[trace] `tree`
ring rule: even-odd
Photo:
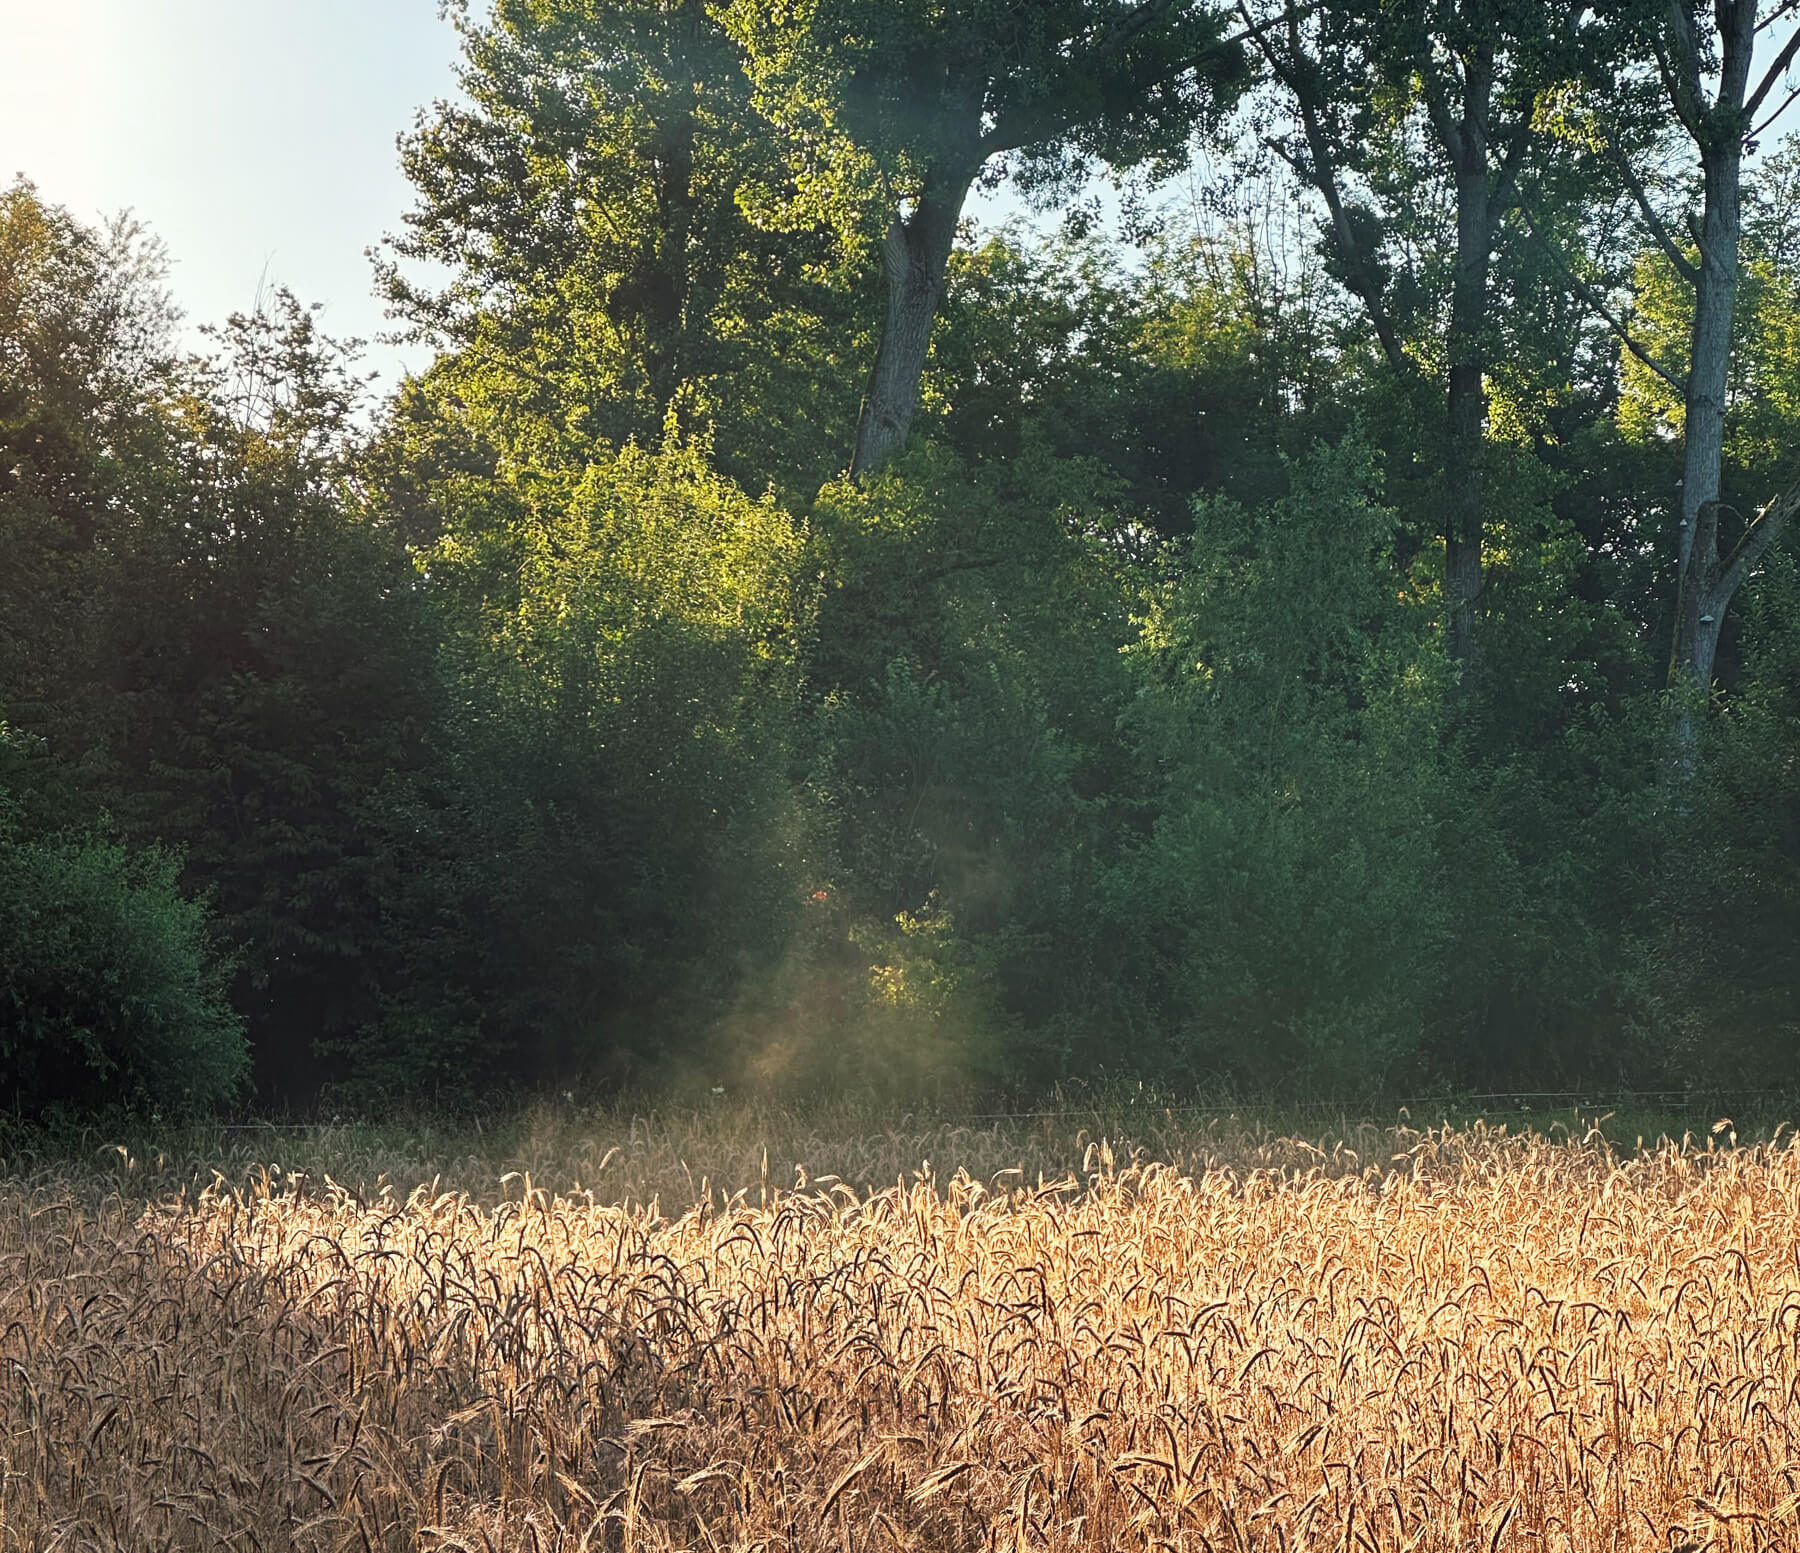
[[[1700,209],[1687,211],[1679,226],[1666,219],[1649,193],[1646,181],[1622,153],[1615,156],[1651,237],[1692,293],[1691,327],[1684,369],[1657,368],[1678,386],[1683,398],[1683,471],[1679,531],[1676,611],[1669,679],[1678,695],[1674,739],[1678,763],[1691,770],[1697,745],[1697,715],[1712,687],[1715,658],[1727,610],[1735,594],[1800,505],[1800,488],[1771,500],[1723,551],[1721,481],[1743,231],[1743,163],[1745,151],[1781,112],[1762,113],[1800,49],[1799,28],[1753,80],[1759,39],[1779,20],[1800,17],[1800,2],[1781,0],[1759,16],[1760,0],[1721,0],[1709,10],[1691,0],[1671,0],[1654,15],[1648,45],[1676,122],[1691,142],[1700,177]],[[1676,237],[1683,225],[1692,246]]]
[[[1121,649],[1133,633],[1120,518],[1105,507],[1106,481],[1030,445],[1008,460],[966,465],[940,442],[927,442],[864,481],[841,480],[823,491],[813,513],[814,551],[826,576],[809,668],[817,708],[810,727],[816,761],[809,782],[831,827],[831,915],[848,926],[854,975],[879,983],[879,1038],[940,1049],[948,1028],[963,1077],[999,1062],[1024,1083],[1092,1064],[1111,951],[1088,908],[1114,805],[1132,791],[1117,729],[1129,690]],[[822,1032],[834,1043],[868,1041],[854,997],[841,1027]]]
[[[371,814],[384,787],[424,765],[438,705],[433,626],[404,545],[355,509],[352,470],[358,381],[342,350],[319,330],[316,313],[278,292],[261,312],[233,319],[218,333],[219,359],[189,364],[180,394],[164,406],[164,444],[130,472],[127,499],[116,504],[88,616],[78,722],[71,728],[105,802],[132,841],[180,847],[185,884],[208,893],[221,928],[239,952],[233,999],[247,1019],[263,1094],[303,1098],[322,1076],[314,1044],[373,1017],[381,980],[392,973],[383,896],[392,880]]]
[[[1320,197],[1326,210],[1325,246],[1333,274],[1362,303],[1390,369],[1409,384],[1425,377],[1441,384],[1442,535],[1445,546],[1445,606],[1451,655],[1465,663],[1473,655],[1481,596],[1486,493],[1487,375],[1493,354],[1494,252],[1530,161],[1547,139],[1539,111],[1544,95],[1568,74],[1581,8],[1518,0],[1408,0],[1400,4],[1348,1],[1259,19],[1249,33],[1290,102],[1292,128],[1267,142]],[[1258,17],[1246,0],[1239,1],[1246,23]],[[1447,256],[1434,268],[1433,248]]]
[[[90,661],[91,643],[80,627],[117,525],[128,520],[126,495],[134,465],[154,452],[164,430],[156,408],[176,374],[170,336],[174,315],[162,284],[163,251],[135,222],[121,217],[102,230],[83,225],[21,178],[0,194],[0,555],[0,689],[8,715],[35,725],[72,720],[81,667]]]
[[[704,442],[666,439],[659,448],[599,449],[580,467],[481,468],[481,447],[425,438],[404,402],[369,463],[373,512],[394,512],[415,539],[419,586],[434,607],[445,714],[430,734],[434,761],[380,793],[379,833],[398,867],[390,913],[411,940],[384,992],[384,1014],[335,1043],[357,1073],[391,1091],[416,1086],[421,1065],[443,1086],[505,1075],[517,1083],[640,1076],[660,1063],[693,1060],[715,1023],[781,955],[815,867],[801,795],[794,788],[802,663],[817,582],[801,525],[769,495],[753,498],[712,469]]]
[[[1010,228],[953,255],[922,388],[921,421],[972,465],[1010,465],[1047,455],[1063,461],[1069,481],[1090,484],[1101,474],[1115,482],[1109,502],[1143,513],[1156,533],[1180,534],[1191,527],[1191,499],[1198,489],[1257,499],[1283,489],[1287,477],[1277,452],[1308,447],[1328,420],[1341,432],[1344,407],[1331,401],[1343,361],[1319,305],[1332,289],[1323,275],[1287,276],[1255,232],[1234,224],[1231,231],[1159,239],[1141,268],[1128,268],[1114,246],[1091,237],[1030,247]]]
[[[1676,588],[1655,624],[1670,631],[1671,654],[1664,665],[1675,701],[1673,726],[1678,768],[1690,769],[1702,706],[1715,681],[1731,685],[1725,611],[1770,552],[1791,512],[1792,461],[1800,438],[1800,295],[1795,291],[1800,262],[1794,246],[1800,225],[1792,190],[1800,143],[1790,143],[1743,181],[1744,211],[1732,303],[1730,347],[1724,354],[1723,416],[1698,439],[1718,443],[1695,467],[1696,447],[1682,434],[1692,415],[1711,419],[1711,411],[1695,407],[1686,367],[1694,350],[1697,282],[1703,279],[1693,247],[1680,269],[1654,243],[1640,248],[1630,274],[1631,309],[1622,364],[1621,426],[1640,445],[1667,447],[1675,460],[1666,477],[1670,486],[1681,468],[1715,482],[1715,499],[1678,523],[1666,549]],[[1697,534],[1698,550],[1689,545],[1685,574],[1677,540]]]
[[[228,967],[217,951],[205,907],[179,888],[180,858],[159,848],[129,849],[94,830],[36,834],[9,785],[19,737],[0,723],[0,1102],[33,1114],[53,1105],[101,1106],[124,1103],[189,1114],[234,1098],[248,1071],[243,1025],[227,999]]]
[[[1244,1082],[1260,1092],[1306,1089],[1361,1096],[1416,1067],[1444,987],[1453,924],[1462,900],[1438,854],[1442,654],[1431,640],[1428,613],[1388,576],[1395,515],[1379,503],[1373,457],[1353,440],[1295,462],[1287,494],[1252,511],[1225,497],[1196,500],[1194,534],[1171,558],[1127,656],[1141,683],[1122,720],[1154,776],[1151,827],[1126,840],[1103,878],[1100,911],[1127,985],[1151,993],[1138,1018],[1163,1039],[1138,1059],[1164,1062],[1185,1080]]]
[[[393,254],[450,269],[442,287],[410,279],[396,261],[381,266],[381,281],[397,311],[449,352],[431,371],[433,392],[481,415],[514,464],[581,461],[597,442],[654,444],[672,423],[683,436],[709,428],[723,466],[755,488],[772,479],[810,494],[831,470],[828,451],[852,414],[849,368],[837,364],[860,334],[843,271],[859,261],[830,229],[763,231],[745,216],[745,190],[779,176],[779,156],[731,43],[701,0],[502,0],[480,19],[454,8],[464,56],[459,79],[466,101],[437,103],[402,142],[402,163],[419,196]]]
[[[904,446],[918,407],[921,379],[963,205],[977,180],[995,186],[1009,177],[1028,195],[1052,201],[1078,188],[1091,161],[1164,172],[1183,163],[1194,131],[1216,125],[1248,80],[1242,41],[1225,38],[1222,15],[1190,0],[976,0],[952,6],[937,0],[810,0],[798,5],[731,0],[719,9],[732,35],[744,46],[763,107],[788,134],[793,188],[782,191],[791,219],[811,220],[824,213],[853,226],[865,208],[879,210],[887,307],[858,422],[851,472],[858,477],[876,470]]]
[[[1800,92],[1770,107],[1785,74],[1800,55],[1800,30],[1794,31],[1759,71],[1755,58],[1763,33],[1800,16],[1797,0],[1722,0],[1709,8],[1690,0],[1621,0],[1600,9],[1592,33],[1605,40],[1584,60],[1584,104],[1563,129],[1586,150],[1592,173],[1609,180],[1633,217],[1629,276],[1612,276],[1610,288],[1632,293],[1633,308],[1610,307],[1604,291],[1572,275],[1577,292],[1608,325],[1630,357],[1625,376],[1654,377],[1680,400],[1682,468],[1676,543],[1674,619],[1666,682],[1675,696],[1671,751],[1677,770],[1693,773],[1701,717],[1710,692],[1729,603],[1784,528],[1791,509],[1780,495],[1742,525],[1734,543],[1722,550],[1726,516],[1740,516],[1723,497],[1727,441],[1745,231],[1744,160]],[[1669,309],[1669,280],[1684,316],[1679,343],[1663,328]]]

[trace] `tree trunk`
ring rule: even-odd
[[[1693,275],[1694,309],[1684,401],[1684,467],[1679,530],[1677,598],[1668,684],[1675,698],[1671,756],[1678,771],[1691,774],[1697,764],[1699,733],[1712,685],[1717,649],[1725,614],[1748,566],[1722,564],[1719,545],[1722,453],[1741,242],[1741,166],[1746,129],[1745,92],[1755,40],[1756,0],[1726,0],[1716,8],[1720,28],[1721,70],[1717,97],[1709,109],[1703,105],[1697,65],[1678,104],[1699,152],[1704,176],[1698,263]]]
[[[1448,346],[1448,444],[1445,472],[1446,603],[1450,651],[1456,661],[1468,665],[1475,655],[1475,617],[1483,584],[1482,555],[1485,521],[1485,445],[1488,407],[1484,383],[1490,260],[1494,231],[1494,212],[1484,148],[1472,148],[1457,179],[1457,255]]]
[[[887,315],[859,421],[851,473],[858,479],[880,468],[904,447],[918,406],[922,375],[961,210],[980,164],[929,173],[913,211],[893,218],[883,243],[883,262],[889,299]]]
[[[649,392],[659,415],[666,415],[693,364],[688,361],[692,286],[689,257],[696,200],[694,178],[701,41],[705,18],[700,0],[687,0],[670,20],[670,70],[674,83],[666,116],[652,140],[652,174],[658,216],[654,251],[649,257],[641,302],[645,339],[645,368]]]
[[[1706,151],[1700,250],[1684,411],[1684,463],[1679,554],[1684,578],[1698,535],[1700,509],[1717,500],[1720,491],[1723,437],[1741,231],[1740,148],[1731,145]]]
[[[1691,773],[1697,761],[1699,730],[1711,688],[1716,651],[1728,598],[1721,598],[1718,541],[1720,505],[1715,496],[1706,500],[1691,518],[1684,515],[1682,537],[1684,551],[1678,588],[1677,613],[1669,681],[1675,700],[1672,735],[1675,764],[1683,773]]]
[[[1697,766],[1699,729],[1710,693],[1712,671],[1726,610],[1745,580],[1800,510],[1800,482],[1762,508],[1725,557],[1721,558],[1718,539],[1721,504],[1716,500],[1706,503],[1697,514],[1689,563],[1684,570],[1676,632],[1676,652],[1670,677],[1676,700],[1672,751],[1677,772],[1690,776]]]

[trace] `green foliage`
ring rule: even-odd
[[[152,848],[133,851],[94,834],[29,835],[14,797],[0,786],[0,1075],[0,1104],[33,1115],[51,1106],[130,1105],[188,1114],[234,1098],[247,1073],[242,1023],[227,1000],[225,968],[212,946],[204,907],[180,892],[180,859]],[[0,725],[0,744],[12,739]]]
[[[1800,431],[1800,295],[1796,290],[1794,268],[1782,269],[1762,246],[1779,241],[1780,232],[1751,229],[1734,314],[1734,369],[1729,384],[1725,444],[1727,490],[1753,503],[1753,492],[1771,492],[1775,478],[1789,460]],[[1662,359],[1680,361],[1691,328],[1692,292],[1661,255],[1646,253],[1639,262],[1635,278],[1636,303],[1646,346]],[[1618,419],[1622,434],[1637,443],[1674,442],[1681,436],[1684,404],[1673,387],[1632,356],[1622,361],[1622,393]]]
[[[1772,497],[1788,477],[1800,439],[1800,200],[1800,136],[1791,136],[1747,176],[1744,234],[1733,321],[1733,349],[1727,396],[1722,478],[1724,498],[1746,516]],[[1661,253],[1646,249],[1635,257],[1632,288],[1637,333],[1648,353],[1661,362],[1683,362],[1692,328],[1693,290]],[[1673,445],[1682,436],[1684,411],[1681,394],[1634,355],[1625,355],[1620,366],[1621,391],[1617,419],[1622,436],[1636,445]]]
[[[428,111],[402,151],[419,198],[383,287],[440,356],[372,414],[350,348],[285,292],[213,332],[210,360],[176,357],[155,245],[127,223],[92,230],[18,183],[0,195],[0,701],[19,732],[0,741],[0,1073],[15,1108],[216,1105],[254,1077],[259,1100],[368,1108],[652,1082],[894,1097],[1031,1094],[1068,1079],[1344,1099],[1419,1087],[1787,1083],[1800,1027],[1799,585],[1790,535],[1734,606],[1696,769],[1678,782],[1662,759],[1680,419],[1662,381],[1620,356],[1593,299],[1629,300],[1640,343],[1679,357],[1689,317],[1668,265],[1618,218],[1638,197],[1595,178],[1612,132],[1641,163],[1661,133],[1638,96],[1600,90],[1630,29],[1568,35],[1540,7],[1330,4],[1260,38],[1321,121],[1274,136],[1261,99],[1249,182],[1191,188],[1191,209],[1136,255],[1093,235],[1079,187],[1097,164],[1149,173],[1123,199],[1128,226],[1152,236],[1142,197],[1244,85],[1222,14],[1197,5],[507,0],[456,8],[466,98]],[[1727,440],[1726,499],[1747,514],[1785,483],[1797,436],[1795,156],[1765,158],[1750,190]],[[881,262],[925,367],[918,420],[889,415],[859,478],[838,478],[869,375]],[[1490,242],[1459,290],[1453,90],[1488,72]],[[1443,618],[1455,504],[1479,490],[1479,651],[1452,664]],[[971,179],[1072,212],[1055,242],[1009,227],[942,255]],[[1326,242],[1295,193],[1325,156],[1349,204]],[[1466,413],[1445,417],[1452,355]]]
[[[1143,273],[1128,273],[1115,249],[1093,240],[1025,246],[1021,230],[1011,227],[954,256],[925,381],[923,411],[931,430],[972,463],[1052,458],[1108,476],[1112,501],[1144,513],[1164,533],[1186,532],[1195,491],[1224,491],[1254,501],[1280,490],[1282,448],[1298,448],[1342,422],[1329,406],[1334,368],[1315,355],[1322,320],[1306,287],[1293,296],[1255,253],[1207,239],[1159,244]]]
[[[1225,499],[1199,503],[1192,542],[1169,562],[1132,655],[1143,684],[1131,724],[1143,757],[1159,774],[1154,817],[1105,878],[1103,912],[1142,1022],[1171,1078],[1254,1087],[1364,1093],[1409,1070],[1425,1046],[1449,943],[1454,904],[1437,857],[1434,822],[1444,780],[1436,753],[1445,668],[1432,645],[1428,616],[1381,560],[1395,520],[1377,501],[1368,453],[1352,441],[1294,465],[1288,494],[1251,513]]]
[[[874,986],[883,1021],[903,1017],[963,1030],[952,1072],[1036,1083],[1057,1070],[1089,999],[1094,947],[1084,909],[1105,831],[1104,806],[1122,771],[1115,725],[1127,688],[1119,651],[1131,631],[1111,516],[1079,469],[1039,455],[972,469],[944,453],[919,452],[864,488],[842,483],[823,494],[813,521],[826,581],[810,672],[817,699],[812,787],[833,828],[837,904],[861,943],[849,962],[863,1001]]]
[[[1670,1030],[1671,1062],[1688,1082],[1735,1088],[1787,1087],[1800,1054],[1800,960],[1792,950],[1800,931],[1800,671],[1800,558],[1790,542],[1776,549],[1750,595],[1744,613],[1742,682],[1738,694],[1709,731],[1708,757],[1686,812],[1673,817],[1662,930],[1651,939],[1653,983]],[[1683,935],[1674,930],[1677,923],[1694,924],[1699,931]]]
[[[47,724],[70,714],[65,666],[87,650],[79,625],[94,584],[105,513],[127,500],[131,469],[160,431],[146,404],[167,385],[170,308],[161,290],[161,250],[124,219],[104,231],[89,229],[42,199],[22,177],[0,194],[0,556],[0,690],[11,715]]]
[[[1195,136],[1215,127],[1249,80],[1246,55],[1224,32],[1224,13],[1190,0],[1120,9],[1108,0],[984,0],[948,7],[934,3],[805,0],[798,5],[732,0],[718,11],[743,53],[759,107],[783,135],[787,175],[776,187],[746,192],[763,223],[798,231],[821,227],[878,239],[889,304],[858,418],[851,473],[871,473],[903,450],[919,405],[921,378],[963,206],[975,184],[994,189],[1009,179],[1043,206],[1068,204],[1084,186],[1096,158],[1120,174],[1147,167],[1153,180],[1186,165]],[[1070,220],[1081,228],[1089,217],[1073,209]]]
[[[731,44],[702,0],[504,0],[479,16],[454,8],[463,51],[462,101],[439,103],[403,142],[403,166],[419,197],[393,253],[449,275],[440,287],[410,278],[402,262],[382,266],[383,287],[404,316],[446,351],[432,371],[433,388],[478,423],[514,467],[579,466],[595,442],[654,444],[670,423],[683,435],[710,432],[723,467],[756,490],[772,480],[807,495],[837,468],[855,411],[853,373],[842,366],[862,330],[853,284],[865,251],[828,230],[765,231],[748,215],[746,192],[781,176],[779,155]]]
[[[405,552],[350,508],[346,457],[355,377],[306,309],[278,296],[274,312],[234,320],[221,337],[223,357],[191,378],[182,397],[166,408],[162,451],[132,471],[131,495],[103,534],[82,657],[69,665],[72,694],[86,699],[94,713],[66,735],[129,838],[166,841],[183,851],[185,882],[209,895],[224,935],[241,949],[234,997],[249,1021],[264,1094],[305,1093],[317,1080],[314,1043],[368,1016],[381,974],[383,895],[393,869],[365,827],[365,810],[385,784],[421,765],[435,694],[432,639]]]
[[[1216,122],[1248,80],[1248,61],[1241,46],[1224,42],[1226,12],[1185,1],[1136,16],[1095,0],[990,0],[947,7],[927,0],[808,0],[790,5],[736,0],[719,8],[732,35],[742,44],[765,111],[794,134],[794,185],[803,209],[824,214],[841,208],[845,186],[908,188],[942,163],[1007,154],[1006,168],[1027,191],[1054,200],[1085,182],[1087,159],[1167,171],[1185,164],[1191,134]]]
[[[578,473],[464,486],[456,520],[417,561],[443,612],[443,661],[458,711],[436,738],[433,763],[385,792],[374,824],[401,872],[383,894],[404,969],[384,980],[380,1015],[333,1042],[348,1078],[371,1093],[460,1091],[472,1084],[590,1075],[614,1078],[688,1056],[732,1003],[740,979],[779,956],[810,882],[806,823],[790,784],[799,663],[812,605],[800,568],[805,536],[772,501],[752,499],[711,471],[701,446],[671,444],[655,455],[631,447]]]

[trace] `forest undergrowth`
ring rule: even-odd
[[[923,1549],[1771,1549],[1800,1547],[1800,1144],[1782,1132],[1742,1145],[1732,1131],[1619,1149],[1599,1129],[1554,1138],[1495,1125],[1342,1129],[1315,1142],[1228,1119],[1098,1138],[1058,1118],[826,1135],[736,1109],[607,1128],[545,1114],[506,1146],[549,1173],[474,1177],[497,1159],[476,1153],[422,1185],[405,1158],[318,1147],[272,1165],[265,1133],[200,1186],[194,1160],[116,1150],[74,1173],[14,1152],[0,1202],[0,1548]]]

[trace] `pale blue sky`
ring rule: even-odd
[[[329,332],[370,337],[387,328],[363,251],[398,226],[410,200],[394,144],[418,107],[452,92],[457,40],[432,0],[0,0],[0,183],[23,171],[47,198],[90,220],[129,207],[164,239],[171,257],[171,289],[193,325],[251,306],[263,271],[305,300],[323,302]],[[405,360],[422,367],[429,354],[371,344],[367,362],[391,385]]]

